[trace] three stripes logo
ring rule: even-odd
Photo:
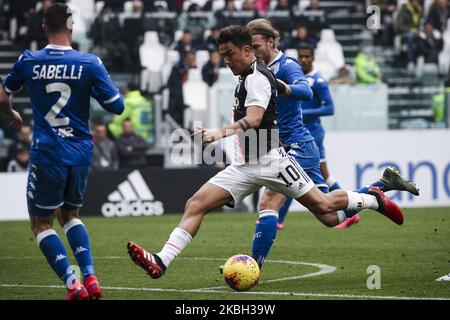
[[[158,216],[164,213],[163,203],[160,201],[155,201],[154,195],[153,195],[141,174],[137,169],[128,175],[126,180],[119,184],[116,190],[108,196],[108,202],[103,204],[101,210],[103,215],[107,217],[120,216],[150,216],[154,215]]]

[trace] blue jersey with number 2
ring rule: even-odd
[[[100,59],[93,54],[81,53],[67,46],[49,45],[43,49],[35,52],[26,51],[21,55],[4,82],[5,89],[8,93],[19,91],[24,83],[28,85],[34,118],[33,142],[30,155],[32,164],[55,165],[82,166],[90,165],[92,158],[93,143],[89,128],[89,118],[90,96],[92,96],[108,111],[118,114],[123,112],[123,98],[115,86]]]

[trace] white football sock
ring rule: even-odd
[[[193,237],[189,233],[184,230],[180,228],[175,228],[171,234],[168,241],[165,244],[161,251],[157,253],[163,263],[167,268],[172,261],[180,254],[191,241]]]
[[[348,205],[346,209],[347,210],[354,210],[358,212],[362,210],[363,209],[371,209],[375,210],[378,209],[378,203],[376,197],[372,195],[354,192],[352,191],[346,191],[348,195]]]
[[[340,210],[338,211],[337,212],[338,218],[338,222],[339,224],[345,221],[347,218],[346,213],[345,215],[344,211]]]

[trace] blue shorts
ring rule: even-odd
[[[320,169],[320,156],[319,149],[314,141],[308,141],[310,142],[296,143],[286,148],[288,151],[287,153],[291,156],[297,161],[312,180],[317,187],[322,191],[326,193],[328,192],[328,187],[323,177],[322,173]]]
[[[49,216],[53,214],[56,208],[62,207],[63,209],[71,211],[78,209],[82,206],[83,201],[88,179],[89,166],[66,166],[30,164],[27,185],[27,202],[30,215],[39,216]]]
[[[325,135],[325,131],[322,126],[320,126],[313,129],[308,129],[315,140],[315,142],[319,150],[320,160],[320,162],[324,162],[326,158],[325,156],[325,152],[324,143],[323,145]]]

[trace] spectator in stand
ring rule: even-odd
[[[209,19],[207,13],[203,12],[201,7],[196,3],[192,3],[189,7],[187,11],[182,14],[179,20],[180,25],[180,29],[187,31],[190,33],[192,40],[192,47],[196,50],[201,48],[203,40],[204,31],[210,27]]]
[[[315,48],[319,40],[315,35],[309,33],[308,30],[307,26],[303,25],[299,25],[296,30],[297,32],[296,37],[292,38],[291,43],[291,47],[294,48],[298,48],[302,45],[306,44],[311,46]]]
[[[185,55],[172,69],[167,85],[169,92],[169,102],[168,113],[182,128],[184,125],[184,110],[189,107],[189,106],[184,103],[183,90],[183,84],[187,81],[188,77],[188,69],[196,67],[195,53],[189,50]]]
[[[346,84],[352,85],[356,84],[356,82],[352,73],[349,66],[344,66],[339,69],[338,74],[336,77],[332,78],[329,82],[329,84],[337,85]]]
[[[116,141],[118,151],[119,159],[119,163],[121,168],[141,168],[147,165],[146,155],[146,151],[150,146],[143,138],[135,133],[133,127],[132,122],[127,118],[123,123],[123,132]]]
[[[28,170],[29,161],[30,157],[29,151],[29,147],[23,144],[19,143],[17,146],[15,157],[8,163],[7,170],[9,172],[27,172]]]
[[[89,34],[94,41],[94,45],[96,46],[97,52],[101,57],[105,65],[109,70],[119,72],[132,70],[135,68],[135,64],[132,59],[130,51],[124,40],[124,34],[120,25],[119,16],[113,12],[112,8],[107,4],[103,9],[100,15],[95,20],[91,27]]]
[[[417,36],[419,31],[420,21],[422,14],[422,8],[418,0],[409,0],[409,2],[403,5],[397,17],[397,28],[398,34],[402,35],[402,40],[406,43],[407,49],[407,55],[408,69],[412,71],[415,65],[415,51],[417,40]]]
[[[95,127],[95,133],[93,139],[94,139],[93,158],[92,168],[95,170],[115,170],[119,168],[119,164],[117,150],[116,146],[112,140],[108,138],[107,132],[107,128],[105,124],[97,124]]]
[[[53,0],[42,0],[42,8],[37,12],[32,13],[28,19],[27,30],[27,41],[28,49],[33,41],[37,41],[37,49],[42,49],[47,43],[47,38],[42,30],[42,26],[44,19],[44,15],[47,9],[53,4]]]
[[[278,0],[276,5],[273,10],[269,10],[267,14],[267,18],[271,20],[273,26],[279,30],[282,37],[290,36],[291,32],[294,27],[292,17],[292,11],[290,6],[288,0]]]
[[[291,9],[288,0],[277,0],[277,3],[275,7],[275,10],[289,10]]]
[[[210,88],[217,81],[219,74],[219,70],[223,65],[222,64],[221,57],[218,51],[211,51],[210,54],[210,58],[208,62],[202,67],[202,78],[208,85]]]
[[[440,52],[443,48],[443,41],[441,33],[437,30],[433,28],[432,22],[427,21],[424,25],[424,30],[419,33],[417,43],[417,56],[423,56],[425,63],[430,63],[437,64],[439,63],[438,58]]]
[[[217,21],[217,25],[221,28],[225,27],[229,25],[236,24],[238,23],[236,19],[230,16],[232,14],[237,11],[236,5],[234,0],[225,0],[225,7],[222,9],[218,10],[215,14],[216,19]]]
[[[131,16],[125,18],[123,22],[123,36],[124,42],[129,50],[129,53],[131,58],[133,69],[130,69],[130,71],[139,72],[141,68],[139,52],[139,48],[143,41],[144,32],[143,23],[144,5],[141,0],[133,0],[133,11]]]
[[[278,49],[282,51],[284,51],[287,49],[292,48],[291,42],[292,44],[292,38],[290,33],[289,32],[285,32],[283,33],[278,29],[275,26],[274,28],[279,35],[280,33],[280,37],[278,40]]]
[[[435,0],[431,6],[428,14],[427,21],[431,22],[433,28],[437,30],[442,33],[443,33],[447,26],[448,18],[450,18],[450,5],[448,0]]]
[[[7,161],[13,160],[16,156],[19,146],[25,146],[29,149],[31,148],[32,138],[32,130],[31,126],[27,125],[23,125],[18,133],[13,143],[8,147]]]
[[[126,119],[129,119],[132,123],[135,133],[152,144],[154,141],[154,130],[153,107],[152,102],[145,98],[140,92],[138,84],[129,81],[125,88],[124,103],[125,107],[124,112],[120,115],[115,115],[108,127],[112,135],[116,138],[122,134],[122,130],[123,124]]]
[[[179,40],[174,48],[174,50],[178,51],[180,54],[180,56],[181,58],[185,56],[187,52],[193,51],[192,37],[190,32],[186,30],[183,33],[182,38]]]
[[[375,34],[375,41],[381,45],[385,47],[389,48],[393,47],[394,43],[395,32],[394,25],[394,14],[397,9],[397,0],[372,0],[372,4],[380,7],[381,11],[381,30],[372,30]]]
[[[364,45],[363,43],[361,50],[357,55],[354,61],[354,65],[356,74],[356,82],[359,84],[374,84],[382,82],[381,72],[380,68],[376,62],[373,57],[372,47],[369,45]]]
[[[32,1],[28,0],[11,0],[6,4],[9,4],[9,16],[11,20],[15,18],[17,22],[17,33],[13,36],[17,37],[20,35],[16,34],[21,30],[21,28],[27,25],[30,15],[34,13],[35,6],[37,1],[36,0]],[[5,4],[2,5],[6,8]],[[6,15],[6,12],[3,13]]]
[[[270,0],[255,0],[255,8],[259,15],[261,15],[265,14],[268,10],[270,6]]]
[[[220,32],[220,28],[219,28],[216,26],[211,29],[211,33],[206,40],[205,45],[205,49],[211,52],[212,51],[218,51],[218,47],[217,40],[219,36]]]
[[[320,3],[319,0],[310,0],[310,6],[306,7],[302,15],[304,16],[305,22],[309,29],[310,33],[314,34],[318,37],[321,30],[327,28],[328,24],[327,18],[326,11],[320,7]]]

